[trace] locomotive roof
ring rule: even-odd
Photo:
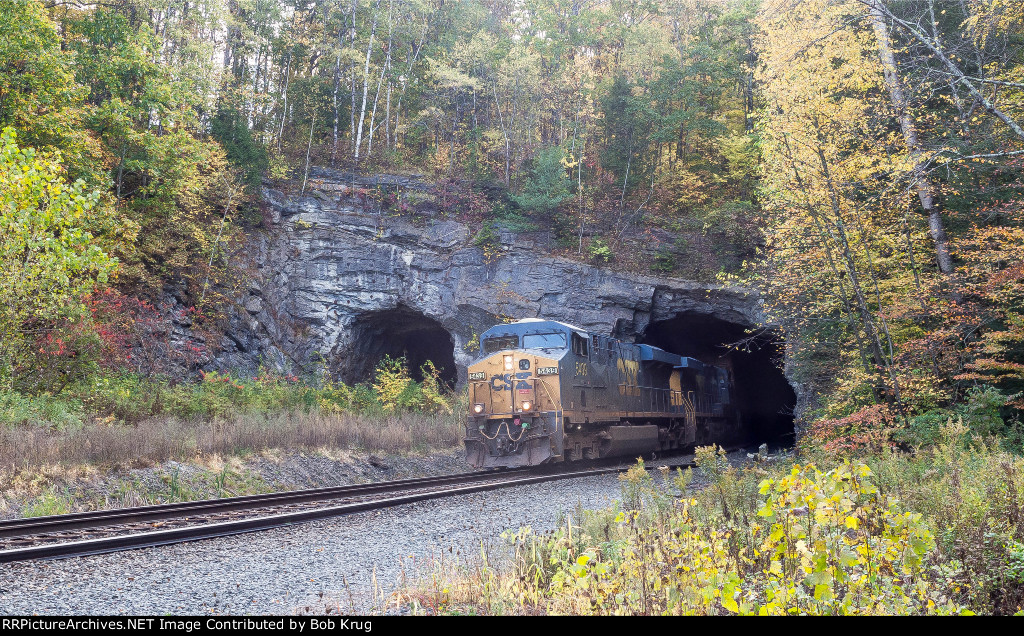
[[[574,332],[588,339],[590,335],[586,330],[564,323],[556,321],[531,318],[509,323],[498,324],[488,329],[481,334],[480,339],[481,349],[486,338],[497,336],[515,336],[520,337],[531,334],[559,333]],[[542,351],[545,356],[556,359],[560,359],[569,353],[568,349],[542,349],[536,351]]]
[[[520,335],[569,330],[577,332],[585,336],[589,336],[589,332],[581,328],[569,324],[551,320],[535,319],[525,319],[510,323],[506,323],[493,326],[481,334],[481,338],[496,335]]]
[[[484,339],[494,336],[511,335],[521,336],[529,334],[536,334],[571,331],[576,332],[585,337],[592,336],[588,331],[570,324],[557,321],[534,318],[528,318],[509,323],[498,324],[484,331],[480,337],[481,345]],[[622,345],[636,349],[640,362],[668,364],[677,369],[689,369],[700,371],[705,367],[718,368],[713,365],[707,365],[696,359],[672,353],[651,345],[641,344],[622,343]],[[547,356],[554,355],[557,359],[567,353],[565,351],[558,353],[547,352]]]

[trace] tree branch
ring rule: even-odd
[[[911,23],[896,16],[883,3],[876,0],[857,0],[870,10],[873,6],[886,17],[926,47],[949,69],[951,74],[968,89],[971,94],[991,113],[1006,124],[1019,138],[1024,139],[1024,128],[1013,119],[994,105],[977,87],[972,84],[970,79],[946,54],[942,47],[921,30]]]

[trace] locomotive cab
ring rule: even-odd
[[[562,405],[559,378],[564,359],[572,353],[570,348],[574,336],[578,339],[581,335],[566,325],[550,321],[523,321],[507,325],[499,325],[488,330],[481,335],[481,350],[483,357],[469,367],[469,397],[470,409],[466,434],[467,459],[474,467],[533,465],[551,462],[561,456]]]

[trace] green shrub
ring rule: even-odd
[[[594,238],[589,244],[587,250],[590,257],[596,261],[606,263],[610,261],[614,256],[611,249],[602,238]]]
[[[570,185],[563,162],[566,158],[564,150],[558,146],[549,146],[539,150],[533,158],[531,171],[524,183],[520,194],[510,195],[510,199],[523,209],[544,218],[551,214],[566,201],[571,198]]]
[[[651,265],[651,271],[667,274],[673,272],[676,266],[676,259],[674,254],[670,251],[666,249],[662,249],[657,252]]]
[[[372,385],[375,393],[376,401],[382,412],[387,413],[406,410],[413,410],[433,412],[452,412],[452,401],[440,378],[440,371],[429,360],[421,367],[422,382],[416,382],[411,377],[404,357],[396,358],[386,356],[378,363]]]
[[[525,216],[519,211],[504,203],[499,203],[493,207],[490,215],[492,227],[501,227],[515,233],[530,232],[535,231],[539,229],[539,225],[535,223]]]
[[[94,376],[70,386],[59,397],[46,394],[26,395],[12,390],[0,390],[0,425],[33,425],[62,428],[80,426],[91,417],[96,416],[133,424],[158,415],[202,420],[248,414],[279,412],[307,412],[384,414],[409,411],[453,413],[455,398],[440,378],[440,371],[429,361],[421,368],[422,382],[413,381],[403,358],[386,358],[378,365],[372,384],[348,385],[328,379],[301,379],[295,376],[263,370],[253,377],[213,372],[202,374],[201,381],[173,383],[167,378],[115,372]]]
[[[997,436],[1004,437],[1008,431],[1001,412],[1005,407],[1009,398],[997,389],[990,386],[983,387],[972,387],[968,393],[968,398],[957,410],[958,415],[962,416],[969,427],[972,434],[984,436]]]
[[[33,395],[25,395],[15,391],[0,390],[0,425],[27,425],[31,426],[44,425],[63,429],[80,427],[86,418],[81,402],[68,395],[56,397],[47,394]]]
[[[948,409],[936,409],[910,418],[906,427],[898,430],[894,434],[895,441],[915,447],[920,446],[930,446],[936,444],[940,441],[940,432],[943,426],[949,421],[951,414]]]
[[[500,249],[500,234],[496,226],[493,221],[486,221],[482,225],[480,230],[474,238],[474,245],[481,248],[484,252],[485,258],[488,262],[493,259]]]
[[[896,441],[913,447],[930,446],[940,443],[944,429],[949,422],[959,420],[967,426],[965,440],[975,436],[999,438],[1008,448],[1017,450],[1021,448],[1020,432],[1004,420],[1003,416],[1007,403],[1017,396],[1006,396],[993,386],[971,387],[965,401],[954,408],[938,408],[910,418],[906,426],[895,430],[893,436]]]

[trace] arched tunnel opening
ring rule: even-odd
[[[794,409],[796,402],[795,392],[779,368],[783,352],[778,338],[770,331],[751,336],[743,325],[699,313],[681,313],[670,319],[651,323],[637,340],[642,343],[652,345],[673,353],[694,358],[729,369],[735,384],[735,403],[739,409],[744,430],[741,439],[748,444],[792,445],[794,441]],[[728,345],[743,342],[739,349],[732,349]]]
[[[421,313],[403,306],[393,309],[370,312],[358,316],[352,326],[350,347],[345,360],[341,361],[339,374],[342,380],[352,383],[372,380],[377,366],[386,355],[392,358],[405,357],[411,377],[417,381],[423,381],[422,367],[428,360],[438,369],[440,379],[450,387],[455,387],[458,372],[454,357],[454,341],[450,333],[438,322]]]

